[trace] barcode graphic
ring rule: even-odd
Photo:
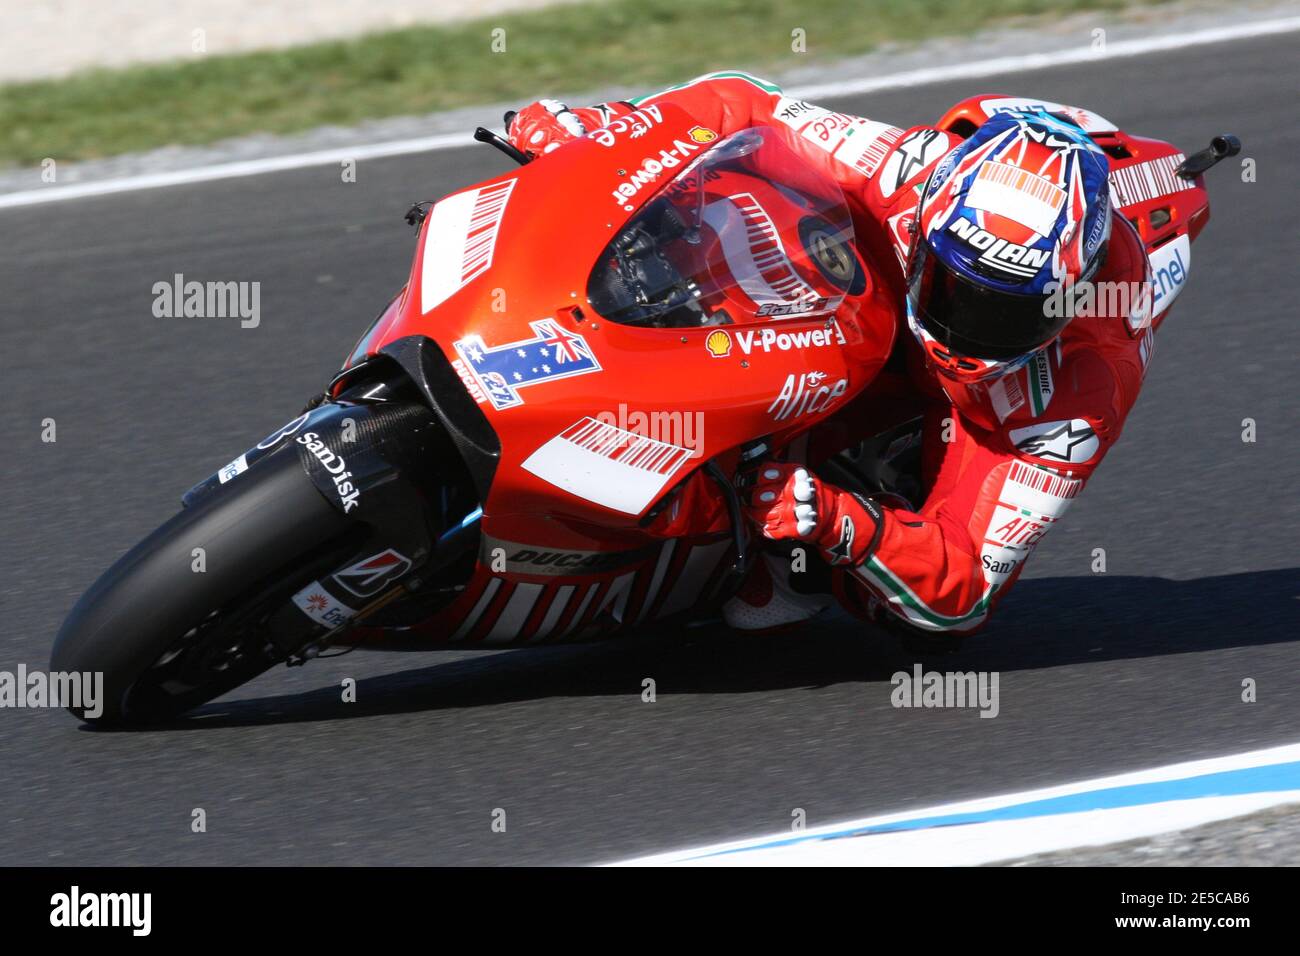
[[[854,164],[854,168],[869,178],[874,174],[903,133],[901,128],[890,128],[869,144]]]
[[[1083,485],[1082,480],[1065,478],[1048,471],[1019,462],[1013,462],[1009,476],[1010,480],[1031,489],[1059,498],[1069,499],[1078,495]]]
[[[1006,394],[1008,405],[1013,409],[1020,407],[1024,402],[1024,397],[1019,380],[1020,376],[1014,374],[1009,376],[1005,376],[1003,380],[1006,384]]]
[[[559,437],[579,447],[627,466],[658,475],[668,476],[690,457],[691,452],[687,449],[646,437],[588,417],[583,419],[561,433]]]
[[[747,239],[755,265],[762,277],[775,292],[787,301],[817,298],[817,293],[798,276],[786,255],[774,223],[750,193],[743,193],[730,197],[740,211],[747,227]]]
[[[491,266],[497,233],[507,202],[515,183],[514,178],[498,184],[480,189],[471,214],[466,240],[462,268],[462,282],[466,283],[480,275]]]
[[[1175,171],[1185,158],[1184,154],[1179,153],[1135,165],[1113,170],[1110,174],[1110,182],[1120,206],[1126,206],[1193,188],[1194,184],[1176,175]]]
[[[981,166],[975,178],[994,184],[1009,187],[1051,207],[1055,211],[1059,211],[1064,201],[1064,191],[1047,179],[1009,164],[999,163],[989,163]]]

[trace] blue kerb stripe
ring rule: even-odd
[[[1102,809],[1114,809],[1175,800],[1294,790],[1300,790],[1300,761],[1249,768],[1244,768],[1181,779],[1123,786],[1050,798],[983,811],[940,815],[811,835],[786,838],[746,847],[703,854],[695,859],[787,846],[807,842],[984,822],[1029,818]]]

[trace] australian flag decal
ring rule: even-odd
[[[532,338],[489,347],[480,335],[472,335],[455,342],[454,347],[464,363],[480,383],[494,407],[500,411],[524,403],[518,392],[522,387],[602,370],[592,351],[581,335],[564,329],[552,318],[528,323],[536,335]]]

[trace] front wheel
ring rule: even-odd
[[[69,707],[76,716],[96,724],[142,723],[172,717],[243,684],[284,658],[283,629],[300,629],[305,643],[315,625],[288,600],[347,551],[350,527],[346,519],[323,498],[306,475],[290,442],[207,501],[183,510],[121,558],[79,600],[60,629],[52,652],[51,669],[57,672],[103,673],[103,691],[99,714],[82,707]],[[275,645],[266,636],[277,631]]]

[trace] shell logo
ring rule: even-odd
[[[715,358],[724,358],[730,354],[732,346],[731,336],[726,331],[719,329],[710,333],[705,340],[706,349]]]
[[[695,126],[690,130],[688,135],[695,143],[706,144],[712,142],[717,138],[718,133],[700,126]]]

